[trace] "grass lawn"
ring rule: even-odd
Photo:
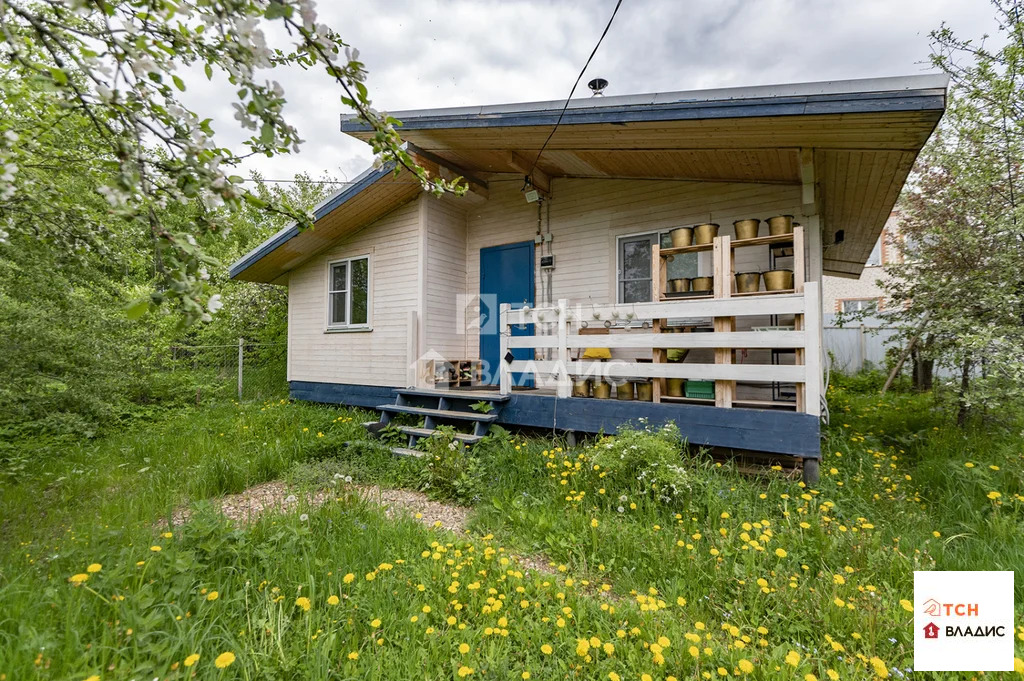
[[[567,449],[556,441],[497,433],[468,454],[438,439],[426,460],[397,460],[366,439],[355,411],[283,402],[220,406],[171,414],[161,422],[87,443],[26,442],[31,473],[4,483],[0,505],[0,681],[31,679],[588,679],[644,681],[692,678],[862,679],[906,676],[912,664],[912,587],[914,569],[1024,570],[1024,454],[1019,427],[963,432],[949,426],[925,397],[831,391],[833,422],[826,441],[821,483],[814,490],[780,476],[748,477],[700,458],[679,462],[675,429],[637,430]],[[356,497],[338,475],[383,485],[426,488],[429,494],[473,504],[470,531],[459,536],[406,519],[387,519],[379,508]],[[282,476],[301,486],[333,489],[330,502],[234,528],[214,513],[208,499]],[[163,519],[184,502],[197,508],[187,525],[168,527]],[[526,571],[514,555],[542,556],[547,572]],[[1023,611],[1024,581],[1017,580],[1018,619]],[[1017,628],[1018,658],[1024,648],[1024,627]]]

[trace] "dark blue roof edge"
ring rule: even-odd
[[[319,220],[381,179],[393,172],[396,165],[394,161],[388,161],[378,168],[367,169],[343,188],[317,205],[313,210],[314,221]],[[233,279],[239,274],[253,265],[293,238],[299,235],[301,231],[296,224],[292,223],[275,234],[232,264],[229,268],[229,276]]]
[[[912,111],[945,110],[945,91],[930,88],[926,90],[787,96],[714,101],[687,101],[573,109],[567,109],[560,124],[617,123],[801,115],[816,115]],[[531,126],[536,125],[554,125],[561,113],[560,109],[489,113],[467,113],[445,114],[440,110],[433,114],[404,118],[399,133],[403,130]],[[341,131],[346,133],[367,131],[371,128],[359,118],[342,120]]]

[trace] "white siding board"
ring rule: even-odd
[[[327,250],[291,272],[289,278],[289,380],[298,381],[349,383],[389,386],[405,385],[406,380],[407,319],[409,311],[417,309],[419,292],[418,273],[420,226],[418,203],[414,199],[356,233],[334,244]],[[335,259],[369,254],[371,259],[371,323],[373,330],[369,332],[325,333],[327,306],[327,263]]]

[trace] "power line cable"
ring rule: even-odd
[[[609,30],[623,1],[617,0],[616,4],[606,26],[586,62],[578,75],[555,124],[538,153],[533,163],[527,176],[532,184],[533,173],[546,147],[557,130],[570,103],[571,99],[583,76]]]

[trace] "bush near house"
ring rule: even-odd
[[[859,394],[834,389],[822,480],[815,490],[781,476],[749,477],[704,459],[678,461],[676,429],[637,429],[568,449],[563,443],[500,432],[463,456],[474,460],[473,494],[453,485],[448,493],[474,500],[468,532],[458,535],[403,518],[388,519],[380,508],[356,496],[353,485],[421,486],[430,462],[393,458],[361,433],[362,413],[283,401],[181,411],[154,425],[53,451],[34,451],[39,467],[0,497],[0,672],[8,679],[366,678],[634,679],[733,678],[863,679],[905,676],[912,665],[912,572],[916,569],[1014,569],[1024,564],[1021,453],[1016,431],[962,431],[947,424],[924,396]],[[267,515],[248,526],[234,527],[213,512],[211,499],[279,476],[329,493],[329,502],[316,508],[301,501],[292,513]],[[188,523],[169,527],[163,519],[186,501],[196,509]]]

